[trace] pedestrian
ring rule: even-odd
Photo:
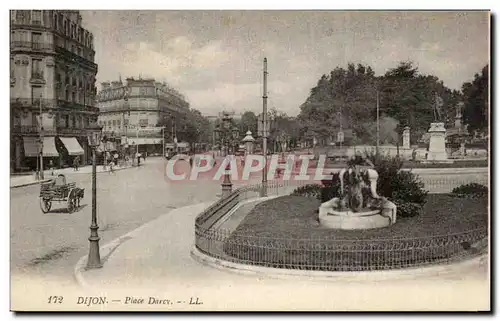
[[[73,160],[73,165],[74,171],[77,171],[78,169],[78,163],[77,158],[76,156]]]
[[[144,162],[145,162],[147,155],[147,150],[144,154],[143,158]]]
[[[137,153],[136,157],[137,155],[137,165],[139,168],[140,164],[140,160],[141,154],[139,153]]]
[[[114,160],[111,160],[110,164],[109,162],[109,174],[115,173],[114,172],[114,164],[115,166]]]
[[[50,160],[49,163],[49,167],[51,172],[51,176],[54,176],[54,167],[53,160]]]

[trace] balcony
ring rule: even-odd
[[[11,41],[11,50],[36,51],[53,51],[55,47],[53,43],[42,42],[20,41]]]
[[[44,74],[42,71],[38,71],[34,70],[35,71],[32,71],[30,82],[36,84],[45,84]]]
[[[94,71],[97,72],[98,66],[92,61],[78,55],[70,51],[65,48],[60,46],[56,46],[55,49],[56,52],[59,56],[59,58],[69,60],[81,66],[85,66]]]
[[[55,108],[56,106],[56,101],[52,99],[32,98],[11,98],[10,101],[12,106],[15,107],[21,107],[28,108],[30,107],[38,109],[40,108],[40,103],[42,106],[42,108]]]
[[[39,135],[40,130],[39,126],[35,125],[22,125],[18,126],[14,126],[11,128],[11,132],[15,134],[30,135]],[[54,128],[48,129],[44,128],[43,133],[43,134],[48,136],[52,136],[56,135],[56,131]]]
[[[88,127],[84,128],[71,128],[61,127],[57,127],[57,131],[58,135],[63,136],[87,136],[92,129],[89,125]]]
[[[55,99],[31,98],[11,98],[10,101],[13,107],[23,108],[27,108],[40,109],[40,103],[42,104],[42,108],[60,108],[73,110],[79,112],[84,112],[93,114],[97,114],[99,112],[99,108],[92,106],[80,104],[63,100]]]
[[[99,108],[93,106],[85,105],[78,103],[59,99],[57,101],[57,106],[61,108],[68,109],[77,110],[77,111],[93,113],[99,113]]]

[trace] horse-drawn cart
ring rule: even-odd
[[[60,174],[57,178],[45,183],[41,184],[40,195],[40,207],[43,213],[46,213],[50,211],[53,201],[62,202],[66,202],[67,209],[70,214],[77,209],[80,205],[80,201],[84,196],[84,189],[76,187],[76,183],[67,183],[64,175]]]

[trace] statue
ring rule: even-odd
[[[396,205],[385,198],[378,195],[376,188],[377,186],[378,174],[370,160],[363,158],[360,154],[356,154],[354,158],[349,161],[347,168],[341,170],[339,174],[340,184],[340,191],[339,195],[321,205],[319,211],[319,218],[320,222],[323,226],[331,228],[350,229],[363,229],[383,227],[396,223]]]

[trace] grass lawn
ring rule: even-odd
[[[261,203],[252,210],[227,240],[224,249],[225,253],[244,262],[257,260],[259,265],[279,267],[300,266],[307,269],[346,270],[358,269],[363,270],[379,269],[426,264],[445,259],[455,255],[468,246],[454,242],[444,242],[448,235],[483,228],[486,234],[488,223],[487,197],[475,199],[457,198],[444,194],[430,194],[422,214],[416,217],[403,218],[399,216],[396,224],[385,228],[353,231],[328,229],[319,226],[317,210],[320,204],[319,200],[298,196],[284,196]],[[438,241],[420,241],[416,243],[407,239],[418,238],[428,238],[433,236],[444,236]]]

